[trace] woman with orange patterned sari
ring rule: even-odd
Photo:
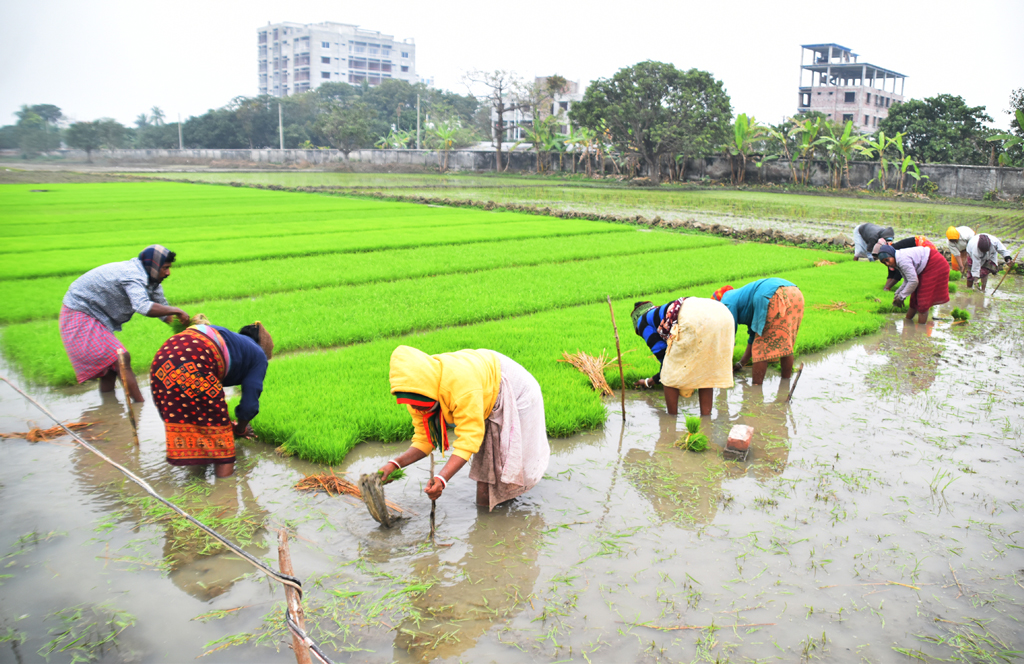
[[[749,329],[748,344],[740,361],[734,368],[739,371],[749,361],[753,362],[752,381],[754,385],[762,385],[770,361],[779,360],[782,378],[788,378],[792,375],[794,345],[804,312],[804,298],[798,287],[788,281],[777,278],[768,278],[754,281],[738,289],[726,285],[712,295],[730,310],[737,326],[744,323]]]
[[[253,435],[249,423],[257,414],[268,361],[272,357],[273,341],[261,323],[245,326],[237,334],[219,326],[209,325],[201,315],[196,318],[200,322],[173,336],[161,347],[151,366],[150,383],[154,401],[165,424],[168,463],[175,465],[199,465],[214,464],[217,478],[232,475],[235,458],[234,438]],[[241,385],[241,401],[235,410],[236,421],[231,419],[223,387]]]

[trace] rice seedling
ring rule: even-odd
[[[688,433],[673,444],[675,447],[695,452],[702,452],[707,449],[709,442],[708,437],[700,431],[701,421],[700,417],[692,415],[687,415],[685,419],[685,425]]]
[[[971,319],[971,312],[961,308],[954,308],[951,313],[952,318],[957,321],[961,321],[965,322]]]
[[[125,630],[135,624],[136,618],[130,614],[112,607],[105,603],[92,605],[81,605],[62,609],[48,615],[46,619],[56,619],[60,623],[48,631],[52,638],[38,650],[38,654],[49,660],[50,656],[59,653],[70,658],[71,663],[98,661],[108,649],[119,649],[118,636]],[[131,656],[131,653],[122,653],[122,656]]]
[[[956,270],[950,270],[949,281],[952,282],[959,281],[962,276],[961,272]]]

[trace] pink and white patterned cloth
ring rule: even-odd
[[[105,373],[107,369],[118,362],[118,350],[124,350],[124,346],[120,343],[112,332],[97,319],[87,314],[62,306],[59,322],[61,337],[79,383],[82,383]]]

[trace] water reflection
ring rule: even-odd
[[[111,459],[141,475],[156,491],[174,502],[201,521],[241,543],[252,541],[245,549],[259,558],[269,550],[262,543],[262,525],[268,514],[257,502],[245,473],[238,472],[230,478],[214,480],[212,468],[201,466],[175,468],[161,462],[164,452],[148,449],[158,443],[144,438],[143,447],[137,447],[123,421],[125,417],[124,404],[112,393],[103,394],[99,404],[84,411],[80,421],[94,423],[89,431],[90,442]],[[167,571],[169,577],[177,587],[195,598],[206,601],[225,593],[243,576],[253,571],[251,565],[213,542],[192,525],[179,518],[173,518],[164,506],[151,498],[115,468],[79,445],[72,452],[72,472],[100,505],[124,519],[135,522],[135,530],[158,523],[163,529],[163,558],[156,566]],[[109,553],[111,561],[127,563],[130,567],[151,567],[155,564],[131,551]],[[245,449],[237,448],[239,466],[245,467]]]
[[[537,559],[543,542],[546,525],[544,518],[518,501],[511,501],[488,513],[482,511],[463,541],[456,545],[465,547],[465,552],[456,563],[445,559],[446,549],[438,548],[414,561],[411,576],[434,583],[429,590],[415,598],[412,603],[419,616],[407,618],[399,625],[394,643],[394,654],[398,661],[421,662],[454,658],[474,647],[478,639],[496,624],[507,624],[527,606],[539,574]]]
[[[939,372],[939,361],[942,354],[942,345],[934,338],[935,330],[935,323],[930,321],[924,325],[896,322],[895,326],[899,331],[898,335],[883,335],[873,346],[872,350],[888,357],[888,364],[872,368],[868,376],[868,384],[881,392],[914,395],[928,390],[934,382]]]

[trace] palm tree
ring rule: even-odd
[[[149,118],[145,113],[141,113],[136,117],[135,123],[138,129],[142,129],[143,128],[149,126]]]
[[[150,118],[152,122],[155,126],[160,126],[164,124],[165,113],[157,106],[151,107]]]

